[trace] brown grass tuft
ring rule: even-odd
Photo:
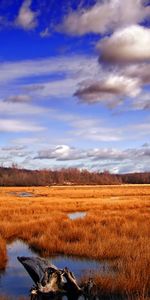
[[[0,269],[5,269],[7,260],[6,244],[6,242],[0,235]]]

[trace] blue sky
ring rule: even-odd
[[[32,169],[72,167],[86,168],[92,171],[99,171],[108,170],[115,173],[150,171],[150,67],[150,30],[149,26],[150,4],[148,0],[126,0],[126,7],[121,0],[86,1],[10,0],[0,0],[0,7],[0,155],[0,165],[5,166],[11,166],[14,162],[20,167]]]

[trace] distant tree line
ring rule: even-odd
[[[56,170],[32,170],[20,169],[13,165],[11,168],[0,167],[0,186],[38,186],[61,185],[101,185],[106,184],[104,185],[115,184],[150,184],[150,172],[142,173],[117,174],[112,174],[107,171],[101,172],[90,172],[87,170],[80,170],[75,168],[71,168]]]

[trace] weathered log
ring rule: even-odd
[[[55,266],[51,264],[45,259],[40,258],[36,257],[18,257],[18,259],[27,271],[31,277],[35,284],[30,292],[31,300],[60,299],[66,295],[68,300],[76,300],[80,297],[78,296],[82,296],[86,299],[95,300],[97,295],[97,289],[96,285],[92,279],[90,278],[88,282],[81,288],[78,284],[76,279],[73,273],[66,267],[63,269],[59,269]]]
[[[24,267],[36,285],[39,282],[41,282],[43,278],[45,273],[45,269],[50,268],[53,270],[58,270],[55,266],[49,263],[49,261],[43,258],[37,257],[26,257],[22,256],[24,257],[17,257],[17,258],[19,261]]]

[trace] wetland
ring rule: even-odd
[[[4,294],[7,287],[7,295],[27,295],[29,288],[33,284],[28,275],[18,263],[15,257],[18,255],[39,255],[53,260],[55,264],[60,268],[63,264],[68,266],[77,276],[82,282],[87,276],[89,269],[95,281],[99,287],[101,295],[114,295],[116,294],[134,296],[141,299],[149,297],[150,290],[150,238],[149,231],[150,209],[150,185],[138,185],[134,186],[130,185],[128,186],[112,186],[64,187],[40,187],[20,188],[16,187],[8,188],[0,188],[0,266],[1,270],[0,285],[0,295]],[[113,270],[118,270],[115,274],[115,278],[109,270],[108,262],[112,262]],[[27,193],[25,197],[20,195],[21,192]],[[18,279],[14,276],[21,276],[18,284]],[[70,218],[70,212],[74,216]],[[26,281],[24,276],[27,276]],[[12,291],[12,284],[14,288]]]

